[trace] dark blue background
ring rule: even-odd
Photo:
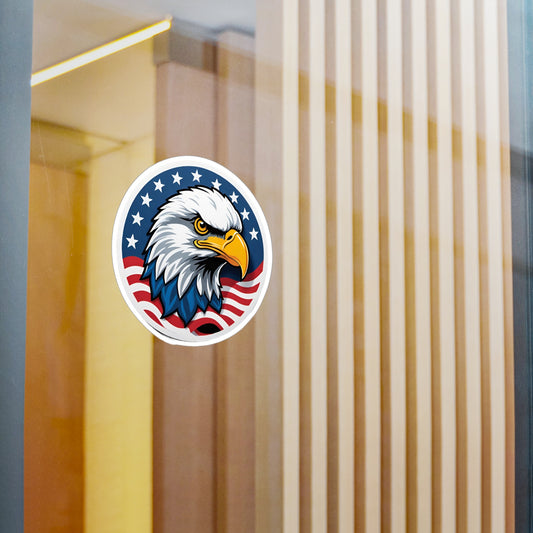
[[[238,210],[243,226],[242,235],[249,249],[250,259],[248,273],[252,272],[262,263],[264,255],[262,237],[257,220],[249,204],[238,189],[218,174],[204,168],[188,166],[179,166],[161,173],[151,179],[141,190],[132,203],[125,220],[122,238],[122,251],[123,257],[136,256],[144,261],[145,257],[144,251],[148,240],[148,232],[159,207],[180,190],[200,185],[212,188],[216,179],[221,184],[218,190],[229,198],[234,191],[238,196],[237,202],[231,204]],[[240,269],[227,264],[220,275],[240,280]],[[129,247],[126,238],[133,234],[138,241],[135,248]],[[140,226],[133,223],[133,217],[138,211],[143,219]],[[145,196],[147,192],[152,200],[149,206],[143,205],[141,196]],[[177,170],[182,178],[181,184],[174,183],[173,175]],[[200,182],[193,181],[192,173],[197,170],[201,175]],[[161,192],[155,189],[155,184],[159,179],[164,186]],[[245,209],[250,213],[247,220],[243,220],[241,213]],[[251,240],[250,232],[254,229],[257,231],[257,239]]]

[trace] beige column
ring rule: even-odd
[[[216,509],[217,533],[248,533],[254,531],[255,515],[255,383],[254,320],[235,336],[216,346]],[[231,170],[254,192],[255,185],[254,150],[254,118],[255,114],[254,81],[255,66],[254,55],[254,38],[234,31],[226,31],[217,37],[217,161]]]
[[[154,343],[154,420],[153,425],[154,459],[153,525],[156,533],[201,531],[207,533],[215,531],[216,523],[215,505],[216,483],[216,359],[214,347],[185,347],[173,346],[156,339]],[[180,34],[169,34],[166,51],[168,55],[157,66],[156,105],[156,160],[181,155],[190,155],[215,158],[216,77],[212,69],[213,49],[202,40],[189,42],[187,46],[182,46]],[[197,55],[185,57],[179,55],[181,49]]]
[[[53,531],[79,533],[83,532],[84,486],[84,406],[85,322],[86,285],[87,175],[33,162],[30,167],[27,318],[24,475],[25,515],[25,532],[36,533]],[[37,124],[32,130],[32,144],[47,145],[55,129]]]
[[[300,418],[299,353],[299,206],[298,137],[298,2],[294,0],[268,0],[257,3],[256,52],[256,166],[256,192],[270,226],[274,252],[272,274],[269,290],[256,319],[256,465],[255,472],[256,494],[256,533],[282,532],[286,533],[299,531],[299,493],[300,458],[299,439]]]

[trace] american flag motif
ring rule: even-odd
[[[220,331],[232,325],[243,315],[247,308],[253,301],[263,279],[263,263],[250,273],[240,282],[227,277],[221,277],[223,302],[222,309],[219,314],[210,307],[205,313],[199,310],[187,326],[190,331],[197,335],[206,335],[198,329],[208,324],[214,324]],[[148,279],[140,279],[144,269],[143,261],[133,255],[124,259],[124,272],[133,297],[138,303],[139,308],[152,320],[161,332],[172,337],[185,327],[182,320],[176,315],[161,319],[162,307],[159,299],[152,300]]]
[[[158,163],[143,173],[132,185],[122,201],[115,224],[113,250],[115,271],[122,294],[131,309],[148,329],[167,342],[201,344],[216,342],[238,331],[254,314],[263,297],[270,274],[270,239],[264,217],[255,199],[242,183],[226,169],[201,158],[181,157]],[[179,271],[178,265],[183,265],[189,257],[194,261],[199,261],[202,242],[222,246],[226,242],[231,242],[233,233],[242,242],[240,250],[246,250],[244,259],[238,260],[230,254],[225,263],[215,262],[212,273],[218,264],[216,291],[210,289],[209,281],[200,277],[188,277],[187,270]],[[181,241],[173,236],[176,231],[189,231],[189,241]],[[161,217],[169,217],[169,226],[163,224]],[[183,286],[177,289],[180,278]],[[171,165],[171,161],[184,163]]]

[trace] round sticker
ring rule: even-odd
[[[229,170],[207,159],[189,156],[182,156],[164,160],[147,169],[134,181],[123,198],[116,217],[113,233],[113,263],[116,277],[123,297],[134,314],[150,332],[168,343],[183,345],[206,345],[225,340],[243,328],[260,306],[269,282],[272,258],[271,241],[267,223],[257,201],[247,187]]]

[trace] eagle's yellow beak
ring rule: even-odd
[[[209,249],[218,253],[218,257],[223,259],[233,266],[240,266],[243,279],[246,274],[249,261],[249,254],[247,246],[241,234],[232,228],[222,237],[211,236],[203,240],[195,240],[194,244],[199,248]]]

